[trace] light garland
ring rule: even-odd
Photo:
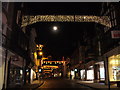
[[[84,16],[78,15],[38,15],[36,16],[22,16],[22,23],[21,27],[22,27],[38,22],[92,22],[99,23],[108,27],[111,27],[110,18],[109,20],[108,16],[86,16],[82,15]]]
[[[54,66],[48,65],[44,65],[43,68],[58,68],[58,66]]]

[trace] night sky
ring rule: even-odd
[[[71,55],[77,46],[79,41],[82,45],[83,41],[83,33],[86,32],[91,36],[92,36],[95,29],[94,27],[95,23],[78,23],[70,22],[72,23],[64,22],[65,23],[57,22],[49,22],[45,23],[41,22],[39,22],[32,25],[31,26],[35,28],[37,33],[37,35],[36,42],[44,45],[43,52],[44,52],[46,56],[50,55],[55,59],[59,60],[63,57],[62,56],[68,57],[66,56],[71,56]],[[62,3],[51,3],[53,2],[47,3],[49,2],[44,3],[40,2],[35,2],[37,3],[26,3],[26,7],[25,12],[26,10],[28,11],[24,13],[27,15],[47,15],[45,14],[52,15],[98,15],[99,17],[100,11],[99,13],[101,7],[101,3],[91,3],[93,2],[87,3],[88,2],[84,3],[81,2],[77,3],[68,3],[70,2]],[[55,26],[53,25],[59,26],[57,31],[56,32],[52,30],[52,26]]]

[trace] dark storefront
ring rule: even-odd
[[[24,59],[21,57],[16,55],[12,55],[10,58],[8,66],[8,87],[14,87],[20,85],[18,86],[22,86],[24,83],[24,69],[23,71],[24,65]]]

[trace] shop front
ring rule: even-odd
[[[94,70],[93,66],[90,66],[87,70],[87,80],[93,81],[94,79]]]
[[[14,54],[15,55],[10,56],[9,62],[8,65],[8,86],[9,88],[17,86],[22,86],[24,83],[24,70],[23,72],[24,64],[24,59],[23,58],[19,56]]]
[[[99,63],[100,67],[99,72],[100,70],[100,81],[105,81],[105,71],[104,62],[102,61],[100,62]]]
[[[77,68],[74,69],[75,77],[73,78],[78,79],[80,78],[80,70]]]
[[[120,86],[120,46],[119,46],[117,47],[116,47],[103,55],[104,60],[105,64],[104,62],[105,66],[104,64],[105,68],[105,84],[111,84],[109,85],[113,84],[118,86],[119,88]]]
[[[75,72],[72,70],[71,72],[70,79],[74,79],[75,77]]]
[[[69,70],[67,73],[67,78],[71,78],[70,77],[71,74]]]
[[[85,79],[85,80],[92,81],[95,79],[95,75],[96,71],[95,73],[95,67],[94,66],[96,62],[93,60],[89,61],[87,64],[86,62],[85,69],[86,67],[85,72],[85,76],[86,74]]]
[[[79,69],[80,78],[79,79],[83,81],[84,80],[86,80],[86,77],[85,66],[84,64],[80,64]]]
[[[30,79],[31,83],[35,80],[36,80],[36,73],[32,68],[31,71],[30,77],[31,81]]]
[[[95,62],[94,69],[94,74],[95,80],[93,81],[98,82],[103,82],[104,84],[105,80],[105,72],[104,61],[100,61],[96,63]]]
[[[120,81],[120,54],[116,55],[114,55],[109,57],[108,60],[108,64],[109,78],[110,82],[116,82]]]
[[[80,70],[80,74],[81,80],[85,80],[85,69],[81,69],[83,70]]]

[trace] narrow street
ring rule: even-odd
[[[52,88],[50,89],[55,88],[53,89],[57,88],[55,89],[60,88],[77,88],[75,89],[79,88],[87,90],[94,90],[94,89],[87,87],[84,86],[79,84],[75,81],[61,78],[49,78],[51,79],[46,79],[44,80],[44,84],[37,89],[38,90],[42,89],[43,88]]]
[[[76,3],[76,0],[66,2],[65,0],[58,2],[54,1],[50,2],[31,0],[32,1],[23,0],[26,2],[15,2],[18,0],[2,0],[0,3],[0,25],[1,23],[0,32],[0,90],[26,90],[57,89],[67,89],[94,90],[120,90],[120,2],[115,0],[108,2],[109,0],[102,1],[98,2],[87,2],[79,0]]]

